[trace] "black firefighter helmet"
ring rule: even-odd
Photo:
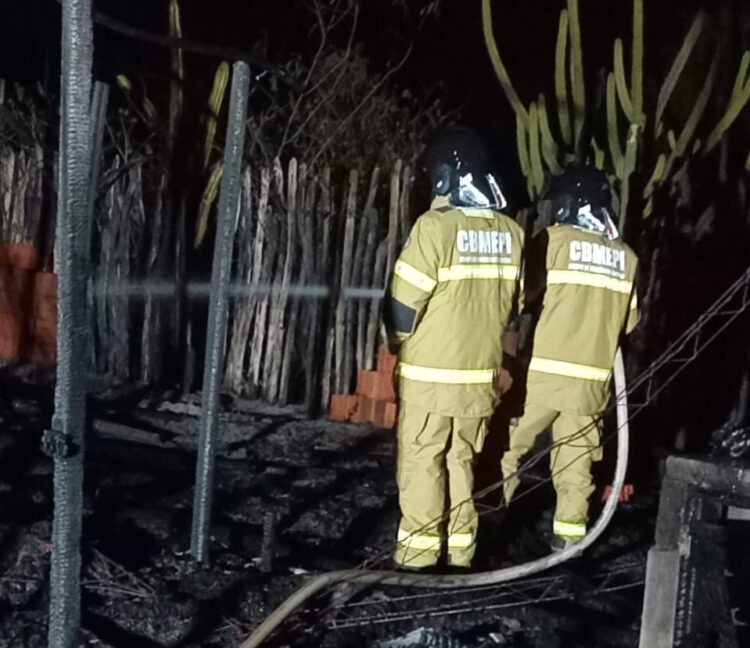
[[[609,180],[604,172],[593,167],[581,165],[567,168],[561,174],[548,176],[539,200],[548,202],[552,212],[552,218],[556,222],[577,227],[601,234],[609,238],[617,238],[618,234],[611,217],[612,199]]]
[[[427,150],[426,159],[433,196],[447,196],[451,205],[466,208],[489,208],[502,209],[507,203],[496,181],[489,171],[489,165],[485,148],[479,136],[470,129],[463,127],[451,127],[440,132],[432,141]]]

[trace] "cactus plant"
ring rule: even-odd
[[[229,67],[227,62],[223,61],[218,67],[214,77],[212,89],[208,103],[209,110],[206,128],[203,165],[205,169],[208,165],[215,138],[219,115],[223,101],[229,76]]]
[[[558,121],[563,143],[568,147],[572,146],[572,129],[567,85],[566,57],[568,42],[569,21],[567,10],[562,10],[560,17],[557,40],[556,55],[555,80],[556,97],[558,108]]]
[[[742,59],[736,78],[730,101],[725,113],[708,137],[706,144],[706,151],[712,150],[721,139],[724,134],[731,126],[737,118],[742,110],[750,99],[750,76],[748,76],[748,66],[750,63],[750,52],[745,52]]]
[[[567,8],[569,16],[570,56],[570,77],[573,101],[574,149],[577,153],[581,144],[581,138],[586,117],[586,105],[583,66],[583,58],[581,38],[581,31],[579,17],[578,0],[567,0]]]
[[[559,173],[561,164],[572,160],[589,161],[608,172],[615,189],[614,202],[618,205],[621,229],[626,226],[628,213],[638,210],[639,217],[647,218],[653,209],[654,194],[659,187],[668,183],[693,156],[708,154],[714,149],[750,100],[750,52],[746,52],[739,65],[729,102],[720,112],[722,116],[704,139],[697,137],[710,101],[718,95],[714,93],[720,50],[717,44],[708,72],[685,122],[677,131],[665,128],[665,116],[670,99],[704,30],[706,14],[698,12],[664,80],[654,106],[644,105],[644,0],[633,0],[633,17],[629,75],[626,70],[624,41],[618,37],[614,42],[612,70],[606,75],[604,120],[587,115],[578,0],[567,0],[561,11],[556,43],[554,80],[557,105],[557,123],[560,141],[555,141],[544,96],[540,94],[527,110],[515,89],[500,56],[492,27],[492,0],[483,0],[482,9],[484,39],[494,68],[504,92],[517,115],[517,140],[522,172],[526,178],[529,195],[532,199],[538,194],[544,172]],[[601,140],[596,133],[584,144],[583,137],[591,123],[605,123],[605,131]],[[607,142],[603,149],[599,142]]]
[[[174,144],[177,134],[178,123],[183,109],[183,99],[184,65],[182,48],[177,47],[172,50],[171,72],[172,78],[170,85],[169,128],[169,137],[170,147]],[[169,33],[171,38],[182,39],[182,30],[179,4],[177,0],[170,0],[169,9]]]

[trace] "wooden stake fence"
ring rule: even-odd
[[[410,198],[412,182],[410,169],[397,162],[390,176],[390,192],[381,187],[381,169],[377,167],[368,175],[367,192],[363,192],[360,173],[352,169],[337,187],[328,168],[312,174],[305,165],[291,159],[285,171],[277,159],[272,168],[245,172],[247,193],[252,195],[253,176],[259,177],[257,197],[243,201],[237,245],[241,259],[236,280],[251,289],[251,295],[234,301],[232,332],[228,350],[225,384],[231,391],[253,395],[275,403],[303,402],[311,409],[327,406],[330,394],[351,391],[358,369],[372,368],[379,342],[380,298],[349,299],[345,294],[346,288],[384,288],[387,272],[412,221]],[[387,195],[387,208],[377,197]]]
[[[233,300],[224,379],[226,390],[278,403],[303,403],[312,411],[326,409],[331,394],[352,391],[358,369],[372,369],[380,339],[381,299],[367,297],[352,299],[345,294],[346,288],[382,288],[412,221],[412,170],[398,160],[389,172],[379,166],[365,172],[310,168],[294,159],[284,164],[277,159],[270,168],[245,168],[243,176],[233,284],[250,289]],[[166,248],[188,254],[176,241],[171,246],[164,237],[175,237],[175,228],[168,227],[170,182],[164,167],[148,157],[128,157],[128,146],[108,150],[95,210],[92,263],[94,267],[91,325],[93,343],[92,370],[117,382],[136,381],[155,385],[167,371],[165,342],[185,339],[178,327],[188,323],[173,316],[181,288],[160,270],[160,256]],[[50,228],[50,212],[54,212],[54,184],[43,164],[45,152],[40,146],[20,148],[11,143],[0,144],[0,240],[37,243]],[[187,277],[188,285],[199,277]]]

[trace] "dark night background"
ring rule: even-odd
[[[414,50],[394,81],[418,98],[439,88],[448,108],[460,110],[458,119],[477,129],[492,142],[499,174],[511,188],[511,196],[523,201],[523,188],[516,158],[515,119],[494,75],[482,37],[480,0],[441,0],[436,13],[420,21],[417,9],[427,3],[393,3],[371,0],[363,3],[358,38],[375,71],[400,58],[411,43]],[[311,55],[317,42],[311,37],[312,19],[297,0],[264,1],[250,0],[182,0],[183,38],[237,48],[250,52],[262,45],[273,62],[293,52]],[[523,101],[530,101],[542,80],[552,87],[555,37],[561,2],[529,0],[495,3],[495,33],[511,77]],[[54,88],[59,81],[60,6],[55,0],[5,0],[0,28],[0,78],[25,82],[40,81]],[[140,75],[146,78],[168,79],[169,50],[95,27],[95,78],[111,82],[116,74]],[[647,91],[649,73],[662,79],[697,7],[715,8],[715,3],[698,0],[662,0],[646,4]],[[632,27],[630,2],[583,4],[581,13],[585,58],[611,67],[611,45],[616,36],[628,38]],[[168,0],[96,0],[94,8],[133,27],[166,35]],[[217,58],[186,54],[187,80],[200,79],[205,86]],[[339,34],[342,46],[345,33]]]
[[[390,564],[399,514],[393,425],[332,416],[331,395],[360,404],[359,364],[356,324],[378,343],[378,299],[360,299],[357,316],[338,290],[349,285],[382,289],[387,257],[407,237],[411,219],[426,206],[427,192],[418,157],[434,128],[455,121],[476,129],[489,145],[497,177],[510,202],[508,212],[525,225],[535,216],[517,155],[516,117],[494,72],[482,31],[482,0],[339,0],[360,7],[354,51],[345,53],[352,13],[334,29],[322,59],[315,59],[319,38],[310,4],[336,6],[336,0],[178,0],[184,40],[242,51],[271,70],[252,63],[242,188],[231,280],[273,286],[270,295],[233,300],[226,356],[243,383],[222,385],[213,510],[210,567],[196,566],[188,553],[200,427],[208,418],[200,402],[209,302],[188,292],[211,279],[218,200],[204,200],[221,164],[228,100],[217,112],[216,139],[210,140],[209,95],[219,62],[237,56],[184,53],[184,102],[170,95],[171,50],[94,24],[94,79],[111,85],[98,186],[93,187],[91,284],[104,289],[92,297],[89,411],[83,509],[83,629],[102,646],[227,646],[248,632],[314,572]],[[628,130],[621,96],[617,128],[608,130],[601,73],[612,72],[614,39],[623,38],[625,68],[630,68],[633,0],[579,0],[587,112],[580,142],[600,148],[618,198],[631,189],[623,238],[638,252],[641,323],[624,347],[630,386],[685,330],[700,323],[705,342],[727,320],[700,317],[750,265],[750,102],[711,151],[705,140],[726,112],[743,52],[750,61],[750,0],[645,0],[644,113],[632,175],[616,162]],[[653,384],[630,391],[630,450],[626,482],[637,490],[595,546],[557,573],[570,581],[570,600],[527,605],[523,588],[509,595],[518,608],[490,614],[484,597],[462,614],[412,615],[406,600],[392,600],[406,620],[399,626],[362,622],[363,632],[332,631],[317,641],[333,616],[316,606],[288,627],[298,645],[361,646],[406,626],[433,624],[468,640],[499,631],[498,645],[528,648],[630,647],[637,644],[642,608],[640,572],[652,543],[666,456],[677,454],[709,455],[715,430],[750,431],[750,318],[747,282],[740,317],[696,358],[688,346],[657,370]],[[0,646],[46,646],[54,463],[40,449],[53,412],[54,368],[30,366],[0,363]],[[0,108],[0,155],[0,208],[42,205],[36,234],[16,237],[40,253],[37,272],[51,278],[55,232],[61,13],[59,0],[0,0],[0,80],[6,81]],[[558,20],[567,0],[492,0],[493,32],[504,63],[525,107],[544,93],[552,114]],[[548,553],[554,500],[544,460],[530,471],[527,504],[501,512],[499,488],[483,500],[479,569],[525,563]],[[95,16],[166,38],[170,0],[93,0]],[[656,98],[698,10],[706,12],[707,21],[656,130]],[[478,464],[475,493],[500,479],[498,458],[507,439],[510,414],[500,406]],[[731,547],[732,603],[716,602],[748,622],[746,531]],[[614,414],[604,412],[605,459],[594,466],[593,520],[613,474]],[[17,200],[5,185],[22,177],[20,159],[40,178],[32,201]],[[626,589],[605,595],[593,577],[604,568],[632,569]],[[649,177],[660,157],[675,163],[653,191],[653,214],[644,218]],[[714,561],[710,578],[689,581],[707,602],[722,581],[723,563]],[[714,53],[720,62],[705,113],[695,111]],[[692,115],[700,116],[688,149],[674,156],[677,138]],[[318,301],[283,293],[289,285],[330,289]],[[570,144],[541,150],[548,168],[572,152]],[[375,129],[359,103],[370,87],[378,90],[369,113]],[[266,390],[274,375],[286,375],[286,394]],[[735,627],[695,604],[709,625]],[[326,72],[342,69],[345,83],[325,85]],[[435,124],[422,114],[439,96]],[[148,288],[164,282],[164,299],[152,298]],[[379,84],[410,49],[411,53],[386,84]],[[342,584],[343,602],[363,591]],[[680,571],[696,575],[693,565],[680,557]],[[375,403],[395,412],[397,397]],[[130,92],[117,85],[118,74],[131,80]],[[393,365],[376,371],[392,382]],[[687,369],[660,392],[679,366]],[[556,597],[552,579],[539,586]],[[556,115],[549,130],[560,142]]]

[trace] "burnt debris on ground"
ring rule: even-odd
[[[198,567],[188,555],[199,403],[197,399],[149,402],[136,390],[103,392],[91,401],[91,437],[87,445],[83,554],[83,646],[224,647],[237,644],[313,572],[352,567],[378,556],[387,565],[398,522],[393,433],[366,426],[307,419],[301,410],[233,400],[223,404],[210,567]],[[645,554],[652,541],[657,498],[654,490],[641,494],[619,509],[604,540],[576,562],[521,584],[473,592],[431,592],[401,589],[335,589],[286,623],[283,645],[366,646],[632,646],[637,644]],[[39,451],[43,430],[49,425],[51,389],[48,376],[5,377],[0,395],[0,646],[25,648],[45,645],[52,507],[52,462]],[[552,490],[540,488],[507,516],[488,514],[482,559],[488,567],[522,562],[546,553],[545,536],[550,523]]]

